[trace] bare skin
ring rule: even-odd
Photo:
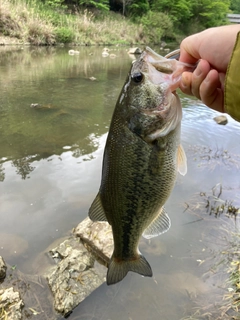
[[[189,95],[194,95],[204,103],[211,108],[224,113],[224,82],[227,70],[228,64],[230,60],[238,32],[240,32],[240,25],[236,25],[231,25],[207,29],[203,32],[192,35],[183,40],[180,47],[180,61],[188,63],[195,63],[200,60],[197,67],[193,73],[189,72],[183,72],[180,87],[183,92]]]

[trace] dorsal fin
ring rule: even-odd
[[[184,176],[187,172],[187,160],[186,155],[182,146],[183,145],[179,145],[178,150],[177,158],[178,172],[182,175]]]
[[[92,221],[107,221],[107,220],[101,200],[99,193],[98,193],[91,206],[88,213],[89,217]]]
[[[155,237],[169,230],[171,223],[170,219],[167,214],[164,207],[161,207],[161,208],[158,215],[146,229],[143,233],[143,237],[147,239],[149,239],[153,237]]]

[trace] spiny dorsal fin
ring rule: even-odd
[[[101,199],[99,193],[98,193],[91,206],[88,213],[89,217],[92,221],[107,221],[107,220],[102,204]]]
[[[177,160],[178,170],[179,173],[184,176],[187,172],[187,160],[186,155],[182,146],[183,145],[179,145],[178,150]]]
[[[171,223],[170,219],[167,214],[164,207],[162,207],[159,212],[159,213],[155,219],[152,222],[145,230],[143,233],[143,237],[147,239],[149,239],[153,237],[155,237],[169,230]]]

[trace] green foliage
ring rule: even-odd
[[[221,25],[226,23],[226,16],[229,10],[230,2],[230,0],[201,0],[203,1],[194,0],[192,3],[192,10],[193,16],[195,20],[196,21],[201,24],[206,28]]]
[[[235,12],[240,12],[240,0],[108,0],[0,0],[0,32],[4,35],[15,37],[34,44],[46,44],[51,45],[57,42],[65,43],[70,42],[99,44],[120,42],[125,43],[159,43],[162,38],[169,39],[181,40],[185,35],[197,32],[206,28],[224,24],[226,23],[226,14],[231,10]],[[125,16],[132,17],[126,20]],[[111,3],[111,10],[108,9]],[[115,10],[118,14],[112,12]]]
[[[66,27],[60,27],[55,30],[56,40],[57,42],[64,43],[68,43],[73,41],[75,36],[73,31]]]
[[[138,17],[143,15],[147,13],[149,10],[150,9],[149,2],[148,0],[133,0],[131,1],[127,1],[126,4],[127,9],[127,13],[134,17]]]
[[[64,4],[65,0],[45,0],[45,4],[53,8],[67,8],[66,4],[65,6]]]
[[[190,0],[153,0],[152,3],[152,7],[151,5],[152,10],[159,12],[163,12],[169,16],[171,20],[179,25],[179,24],[188,22],[192,15],[192,10],[191,12],[192,6],[192,1]]]
[[[79,0],[79,4],[82,6],[90,7],[94,7],[100,10],[103,10],[108,11],[109,9],[109,1],[107,0],[101,0],[97,1],[91,0]]]
[[[168,15],[173,22],[175,27],[180,29],[184,32],[191,33],[193,32],[192,27],[196,33],[200,29],[221,25],[226,23],[226,15],[229,10],[230,0],[170,0],[153,0],[151,3],[151,10],[159,12],[163,12]],[[234,1],[240,1],[240,0],[231,0]]]
[[[231,0],[230,5],[230,10],[231,10],[235,13],[240,13],[240,0]]]
[[[158,43],[160,42],[162,38],[175,38],[174,36],[173,27],[173,23],[169,17],[165,14],[161,12],[148,11],[145,15],[141,17],[140,21],[144,28],[144,32],[151,41],[153,43]]]

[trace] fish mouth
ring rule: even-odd
[[[180,62],[176,59],[169,59],[158,54],[148,47],[147,46],[142,56],[142,59],[144,67],[147,71],[150,81],[154,84],[159,85],[163,85],[166,90],[168,89],[172,92],[176,90],[179,86],[182,74],[184,71],[188,71],[193,72],[196,68],[197,64],[189,64]]]

